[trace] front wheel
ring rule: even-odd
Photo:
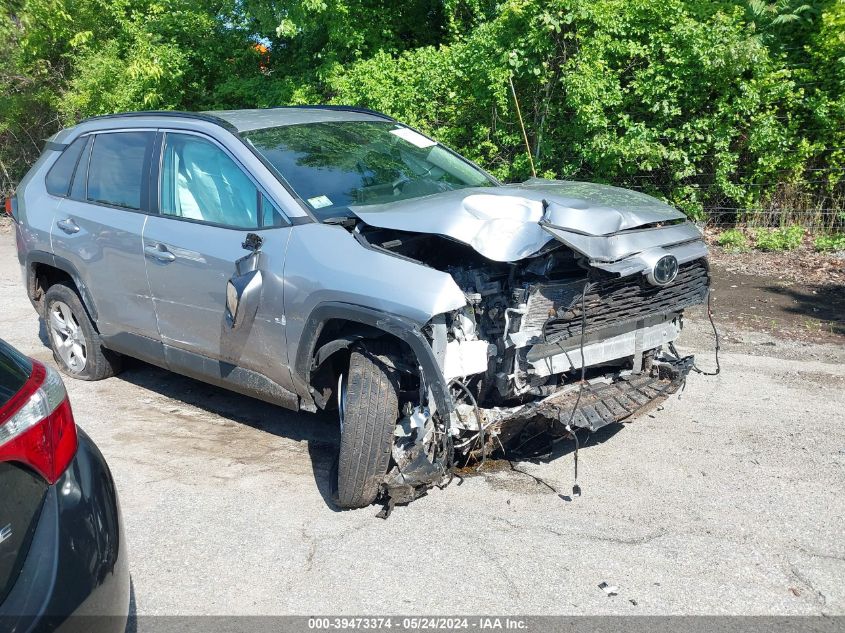
[[[399,386],[397,372],[384,359],[359,348],[352,351],[347,374],[341,375],[338,387],[338,403],[341,431],[341,440],[337,470],[337,488],[336,501],[342,508],[358,508],[367,506],[375,500],[390,462],[395,426],[399,416],[398,397]]]

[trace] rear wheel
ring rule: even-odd
[[[63,284],[53,284],[45,293],[45,320],[51,348],[57,365],[66,374],[78,379],[87,380],[98,380],[115,375],[119,369],[121,356],[104,348],[96,331],[76,292],[71,288]]]
[[[373,355],[364,349],[356,349],[351,352],[348,371],[340,377],[338,388],[338,403],[341,431],[341,441],[337,469],[337,487],[336,500],[339,506],[346,508],[357,508],[367,506],[375,500],[390,461],[395,426],[399,416],[398,397],[399,386],[397,372],[386,362],[386,358]]]

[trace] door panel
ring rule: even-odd
[[[168,356],[168,364],[178,371],[185,356],[175,351],[182,350],[217,362],[198,364],[192,369],[208,373],[207,379],[220,379],[219,373],[238,366],[258,372],[286,388],[291,384],[286,355],[282,273],[290,227],[264,227],[267,204],[252,180],[222,147],[199,135],[166,132],[163,140],[159,193],[160,215],[148,217],[143,236],[143,252],[160,334]],[[242,246],[250,231],[264,238],[259,266],[262,272],[257,311],[249,316],[249,321],[234,329],[226,316],[226,291],[229,280],[236,275],[236,262],[251,252]]]
[[[64,258],[74,265],[95,301],[98,315],[97,327],[105,337],[125,331],[154,338],[158,336],[156,320],[145,271],[141,237],[147,215],[103,207],[72,200],[64,200],[56,214],[53,230],[53,249],[56,256]],[[60,228],[60,223],[74,228],[70,230]]]
[[[228,281],[236,272],[236,261],[249,253],[241,246],[247,232],[172,218],[150,216],[144,230],[144,252],[154,252],[146,256],[146,267],[162,341],[166,345],[257,371],[286,387],[291,386],[285,350],[285,325],[283,317],[283,287],[281,275],[290,228],[277,228],[254,231],[264,238],[261,257],[262,285],[258,309],[252,322],[233,330],[226,318],[226,290]],[[154,253],[168,253],[174,258],[163,260]]]
[[[142,232],[147,216],[142,212],[147,206],[147,185],[154,133],[147,131],[98,133],[89,143],[76,169],[70,198],[63,199],[55,215],[51,231],[53,253],[73,264],[96,304],[98,328],[105,338],[126,332],[158,339],[157,324],[147,281],[142,246]]]

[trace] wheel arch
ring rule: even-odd
[[[312,376],[318,368],[340,353],[347,353],[350,346],[361,340],[383,337],[391,337],[410,349],[422,371],[422,375],[434,398],[439,411],[449,414],[454,407],[441,371],[429,343],[418,324],[406,318],[365,306],[338,302],[326,302],[318,305],[308,317],[298,346],[292,372],[294,381],[301,394],[306,393],[311,398]]]
[[[43,251],[31,251],[26,258],[26,283],[28,296],[36,309],[43,317],[43,297],[50,286],[56,283],[65,282],[70,282],[78,293],[84,308],[96,330],[97,326],[97,311],[95,303],[87,287],[82,280],[81,276],[73,264],[65,259]]]

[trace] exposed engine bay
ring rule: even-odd
[[[655,280],[656,268],[625,275],[594,265],[590,258],[557,240],[549,240],[535,255],[513,262],[492,261],[470,246],[445,236],[377,228],[360,223],[353,232],[362,244],[449,273],[466,297],[465,308],[434,317],[424,328],[456,406],[453,412],[438,412],[423,383],[409,388],[393,451],[395,466],[386,479],[387,492],[398,503],[410,500],[445,471],[437,457],[462,465],[504,454],[532,455],[546,450],[553,440],[571,436],[579,429],[595,430],[628,417],[679,389],[693,362],[668,351],[682,330],[683,309],[707,301],[710,269],[704,256],[674,265],[667,281]]]

